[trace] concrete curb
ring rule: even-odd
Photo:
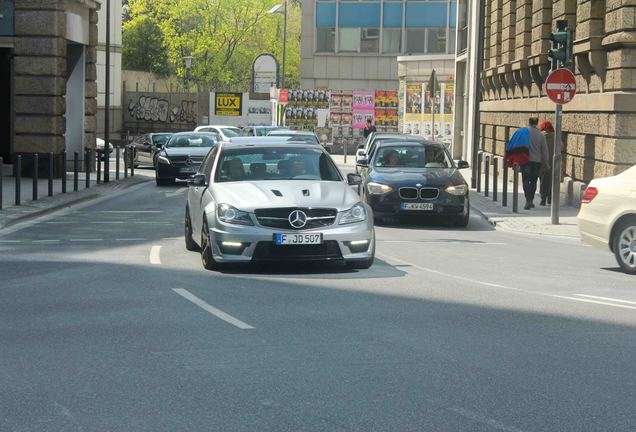
[[[94,185],[89,189],[84,189],[79,191],[66,194],[58,194],[52,197],[48,197],[38,200],[36,204],[32,201],[20,206],[14,206],[6,208],[0,212],[0,232],[15,225],[29,221],[61,210],[66,208],[87,202],[92,201],[101,197],[109,197],[126,191],[132,187],[138,185],[151,181],[152,179],[141,177],[129,177],[107,184]]]

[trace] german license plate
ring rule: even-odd
[[[184,167],[186,168],[181,168],[180,171],[182,173],[194,173],[196,172],[196,168],[192,167]]]
[[[401,203],[401,209],[404,210],[426,210],[430,211],[434,210],[434,204],[432,203]]]
[[[289,234],[274,234],[274,241],[275,245],[295,245],[318,244],[322,244],[322,233],[314,234],[299,234],[291,233]]]

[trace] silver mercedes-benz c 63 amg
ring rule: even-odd
[[[301,142],[269,142],[264,138],[255,138],[253,142],[223,143],[213,148],[204,159],[198,172],[190,179],[185,217],[185,241],[187,250],[200,250],[204,268],[213,270],[226,263],[245,263],[261,261],[344,261],[350,268],[367,269],[373,264],[375,249],[375,239],[372,211],[350,186],[360,182],[360,176],[350,173],[345,181],[327,152],[323,148]]]

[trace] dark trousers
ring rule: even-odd
[[[551,170],[547,170],[541,174],[540,183],[540,193],[542,202],[547,200],[551,202],[552,186],[552,174]]]
[[[525,197],[527,202],[532,203],[536,192],[538,178],[540,174],[541,168],[541,163],[537,162],[528,162],[527,164],[523,165],[521,169],[522,175],[522,180],[524,192]]]

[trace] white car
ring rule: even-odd
[[[103,152],[105,148],[105,142],[104,140],[100,138],[96,138],[96,150],[101,151]],[[107,152],[112,153],[114,149],[112,143],[109,142],[108,149],[110,150]]]
[[[626,171],[616,176],[596,179],[590,183],[583,196],[581,203],[581,209],[577,217],[578,224],[582,240],[591,245],[606,251],[613,252],[620,267],[627,273],[636,275],[636,165]]]
[[[232,138],[241,136],[241,129],[233,126],[217,125],[210,125],[206,126],[199,126],[195,128],[194,132],[202,132],[215,133],[219,135],[222,142],[229,142]]]

